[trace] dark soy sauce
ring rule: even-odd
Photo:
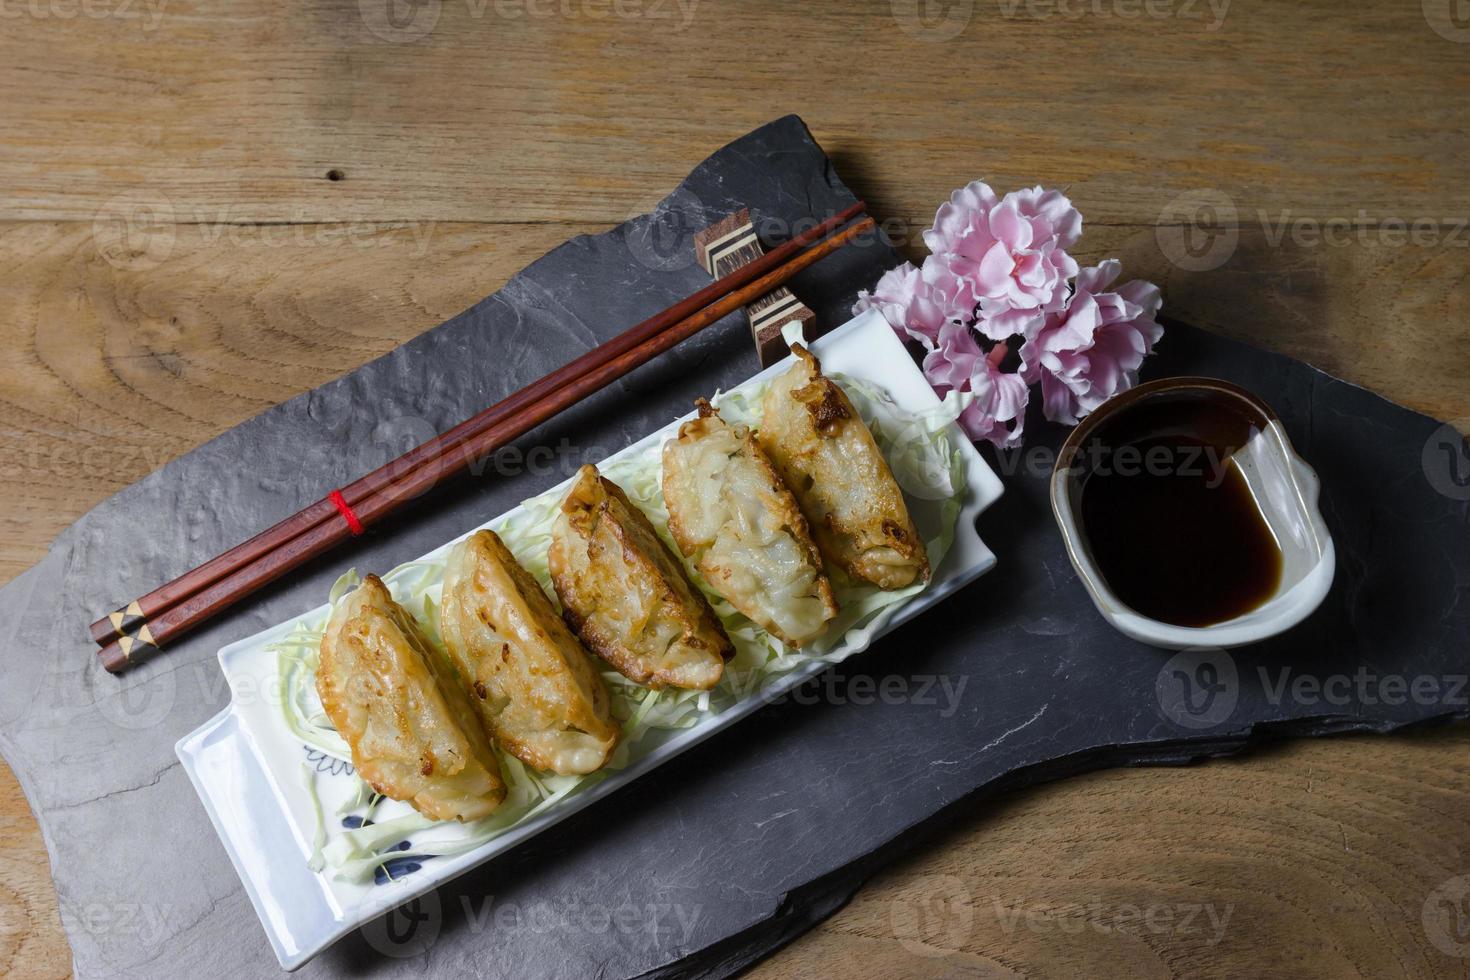
[[[1094,561],[1116,597],[1140,614],[1170,624],[1199,628],[1231,619],[1258,607],[1275,593],[1282,574],[1282,552],[1231,455],[1268,424],[1251,406],[1223,392],[1183,390],[1149,396],[1105,419],[1080,447],[1074,465],[1081,467],[1080,520]]]

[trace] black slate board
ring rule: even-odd
[[[1248,385],[1278,409],[1301,453],[1318,468],[1339,558],[1337,583],[1321,611],[1285,638],[1229,655],[1178,660],[1113,634],[1093,610],[1067,562],[1048,508],[1044,476],[996,459],[1008,492],[979,528],[1000,559],[1000,569],[830,674],[810,696],[780,703],[435,895],[414,935],[370,927],[303,968],[306,976],[721,976],[755,960],[832,912],[878,865],[995,790],[1107,766],[1174,763],[1236,751],[1253,737],[1384,730],[1467,713],[1463,677],[1470,669],[1470,494],[1454,464],[1463,447],[1435,422],[1294,361],[1173,324],[1148,373],[1209,373]],[[684,411],[692,398],[746,377],[757,368],[744,326],[734,317],[522,441],[522,448],[568,441],[587,453],[562,453],[550,471],[468,478],[425,495],[408,515],[258,597],[121,681],[100,672],[85,627],[97,613],[187,568],[504,394],[707,282],[690,257],[691,232],[739,206],[750,206],[767,234],[838,211],[853,199],[799,119],[786,116],[710,157],[652,216],[559,247],[474,308],[350,375],[260,415],[104,502],[60,536],[45,560],[0,591],[0,622],[9,627],[0,709],[0,748],[20,778],[45,833],[78,976],[272,975],[277,965],[226,856],[173,754],[172,744],[227,702],[214,659],[217,648],[318,604],[341,568],[388,569],[562,479],[579,463],[627,444]],[[830,326],[844,320],[855,293],[898,259],[884,243],[849,247],[798,278],[793,288]],[[1293,678],[1355,677],[1341,702],[1294,693]],[[1397,677],[1438,685],[1436,696],[1394,704]],[[1182,677],[1215,685],[1213,701],[1181,707]],[[1056,446],[1063,431],[1031,419],[1029,446]],[[874,699],[866,683],[890,677],[913,696]]]

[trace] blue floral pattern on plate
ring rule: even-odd
[[[384,885],[421,870],[424,861],[429,860],[431,856],[406,856],[386,859],[374,872],[374,885]],[[332,776],[356,776],[356,771],[352,763],[336,758],[309,746],[303,746],[308,763],[314,767],[316,773]],[[344,828],[351,830],[374,826],[372,817],[354,814],[341,817],[341,823]],[[387,851],[405,852],[412,850],[411,840],[405,839],[390,847]]]
[[[315,771],[335,776],[344,774],[350,776],[355,775],[355,769],[351,762],[345,761],[308,746],[303,746],[307,757],[307,761],[315,766]]]

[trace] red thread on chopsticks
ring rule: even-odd
[[[347,523],[353,536],[359,536],[364,533],[364,527],[339,490],[333,490],[329,495],[328,499],[332,502]]]

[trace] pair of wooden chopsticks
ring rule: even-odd
[[[859,202],[659,314],[635,326],[458,425],[264,531],[93,623],[91,629],[104,668],[116,674],[156,654],[160,648],[257,590],[385,517],[399,506],[662,353],[712,323],[782,285],[799,272],[875,226],[869,216],[840,231],[836,230],[864,213],[865,203]]]

